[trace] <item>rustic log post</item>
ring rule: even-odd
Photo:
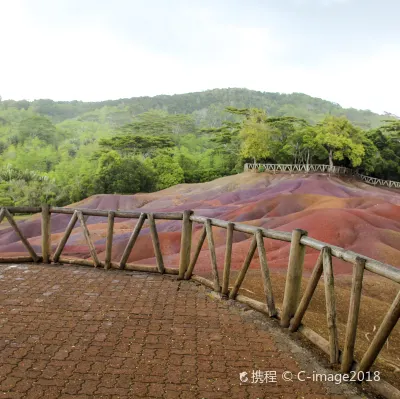
[[[348,317],[343,354],[341,364],[341,373],[348,373],[351,369],[354,358],[354,351],[356,339],[356,335],[359,313],[360,308],[362,287],[365,264],[365,259],[358,257],[354,265],[353,272],[352,285]]]
[[[155,255],[157,264],[157,267],[160,273],[164,273],[165,269],[162,255],[160,245],[159,239],[153,214],[148,212],[147,216],[149,223],[150,231]]]
[[[101,262],[99,261],[95,247],[91,239],[90,233],[88,229],[83,215],[81,211],[77,212],[78,219],[80,222],[82,230],[83,230],[84,236],[88,245],[91,256],[93,260],[95,268],[96,267],[101,266]]]
[[[21,241],[25,247],[28,251],[34,262],[38,262],[39,258],[32,247],[29,242],[22,233],[18,226],[13,217],[6,208],[2,208],[4,209],[4,214],[7,219],[9,223],[21,240]]]
[[[271,281],[269,271],[263,237],[261,230],[257,230],[256,235],[257,247],[258,249],[260,266],[262,275],[263,284],[269,316],[272,317],[276,316],[277,312],[275,306],[273,294]]]
[[[318,258],[302,298],[296,312],[294,316],[291,320],[289,330],[292,332],[297,331],[300,325],[304,315],[310,303],[318,283],[322,274],[323,268],[323,251],[321,251]]]
[[[305,246],[300,243],[301,237],[308,234],[306,231],[299,229],[295,229],[292,233],[292,237],[290,251],[288,267],[284,293],[283,306],[280,325],[285,328],[289,327],[290,320],[296,312],[300,297],[301,280],[302,278],[304,257],[305,253]]]
[[[330,359],[331,364],[338,363],[339,359],[339,353],[338,334],[336,322],[336,307],[335,303],[334,282],[331,251],[329,247],[325,247],[323,251],[323,269],[325,293],[327,323],[329,331]]]
[[[400,317],[400,290],[395,299],[387,313],[378,330],[369,347],[358,366],[357,371],[361,371],[365,372],[368,371],[376,359],[378,355],[385,343],[388,337],[395,326]]]
[[[3,206],[0,210],[0,224],[5,216],[5,209]]]
[[[119,266],[120,269],[125,269],[126,265],[127,262],[133,247],[138,237],[146,218],[146,214],[145,213],[141,213],[139,218],[131,235],[129,239],[126,247],[121,258]]]
[[[75,225],[78,218],[76,209],[72,216],[64,234],[57,247],[53,257],[53,262],[56,263],[58,262],[61,254],[70,235]]]
[[[190,210],[186,210],[183,212],[182,231],[181,240],[180,255],[180,259],[178,279],[179,280],[183,279],[186,271],[188,269],[190,262],[191,249],[192,233],[192,221],[190,220],[190,216],[194,212]]]
[[[216,292],[220,292],[221,290],[219,279],[216,256],[215,247],[213,236],[211,221],[210,219],[207,219],[205,224],[206,228],[207,237],[210,254],[211,259],[212,271],[212,275],[213,279],[214,289]]]
[[[243,282],[246,274],[249,267],[257,246],[257,242],[255,234],[252,239],[249,250],[244,262],[241,270],[238,276],[230,293],[229,298],[231,299],[235,299],[237,295],[241,285]]]
[[[41,234],[42,236],[42,261],[47,264],[50,263],[51,247],[51,218],[50,209],[48,204],[42,204]]]
[[[194,253],[193,257],[190,262],[188,269],[187,269],[184,277],[186,280],[190,279],[193,273],[193,271],[202,247],[206,237],[206,226],[204,225],[200,234],[200,237]]]
[[[226,297],[228,293],[229,285],[230,274],[231,262],[232,253],[233,233],[234,223],[230,222],[228,224],[227,231],[226,244],[224,264],[223,276],[222,295]]]
[[[113,234],[114,226],[115,212],[113,211],[109,211],[108,214],[107,234],[106,243],[106,251],[104,267],[105,269],[109,269],[111,265],[112,252]]]

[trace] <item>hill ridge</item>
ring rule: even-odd
[[[250,107],[263,108],[272,116],[292,116],[304,118],[311,123],[315,123],[322,119],[324,115],[329,114],[340,116],[345,116],[354,123],[365,128],[372,128],[380,126],[382,118],[388,118],[388,115],[380,115],[369,110],[361,110],[353,108],[343,108],[339,104],[303,93],[285,93],[260,91],[243,88],[216,88],[202,91],[168,95],[169,94],[161,94],[153,96],[142,96],[94,102],[87,102],[78,100],[66,101],[56,101],[49,99],[39,99],[31,101],[2,100],[1,105],[8,107],[14,107],[27,109],[30,105],[39,114],[48,116],[56,122],[60,122],[64,120],[85,117],[85,114],[100,110],[106,107],[116,107],[116,112],[128,111],[132,115],[136,115],[152,109],[166,110],[170,113],[189,114],[194,114],[197,124],[217,125],[222,121],[216,115],[228,106],[241,107]]]

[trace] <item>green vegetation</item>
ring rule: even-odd
[[[146,97],[91,103],[77,102],[55,102],[50,100],[20,101],[0,101],[0,205],[37,205],[44,201],[58,206],[75,202],[97,193],[114,193],[129,194],[163,189],[179,183],[197,183],[240,172],[245,162],[300,163],[327,163],[356,168],[372,176],[395,180],[400,180],[400,121],[393,119],[384,121],[382,116],[370,112],[342,108],[336,104],[297,93],[289,95],[257,92],[243,89],[223,89],[182,95]]]

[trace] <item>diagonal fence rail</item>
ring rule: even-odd
[[[7,257],[0,255],[0,263],[21,262],[65,263],[88,266],[173,274],[179,279],[194,280],[217,292],[221,297],[239,301],[271,317],[279,320],[281,327],[286,328],[291,332],[298,331],[329,355],[331,365],[340,364],[341,373],[357,372],[357,378],[369,371],[394,328],[400,316],[400,290],[397,294],[367,350],[358,362],[354,353],[364,274],[365,270],[400,284],[400,270],[392,266],[344,249],[308,237],[306,231],[297,228],[292,232],[284,232],[194,215],[193,211],[173,212],[146,212],[115,211],[51,207],[45,204],[41,207],[1,207],[0,212],[0,223],[5,217],[31,256]],[[338,258],[353,265],[353,275],[345,340],[343,350],[339,348],[336,310],[335,285],[332,263],[332,258]],[[276,307],[264,243],[264,239],[269,239],[290,242],[290,251],[287,269],[282,309]],[[177,268],[169,268],[165,267],[155,220],[175,220],[182,221],[182,229],[180,249],[180,260]],[[303,319],[322,276],[323,277],[326,309],[326,319],[329,335],[327,340],[303,324]],[[42,252],[41,257],[37,254],[15,221],[13,215],[18,213],[31,214],[40,212],[42,221],[41,240]],[[146,220],[149,226],[152,243],[156,260],[156,266],[127,262]],[[261,302],[239,293],[256,251],[259,257],[261,276],[265,301]],[[119,262],[112,262],[112,249],[115,217],[137,220]],[[252,238],[249,250],[234,282],[230,288],[233,231],[246,233]],[[78,220],[89,249],[91,260],[62,257],[62,252]],[[107,218],[107,231],[105,261],[100,261],[85,219],[90,216],[97,216]],[[51,254],[51,214],[70,214],[71,218],[53,254]],[[227,229],[223,276],[219,275],[213,231],[213,227]],[[303,266],[306,247],[320,251],[317,261],[302,297],[300,288],[303,278]],[[194,274],[199,255],[205,240],[207,240],[211,263],[212,280]],[[380,392],[389,397],[393,394],[398,395],[400,391],[381,380],[380,384],[372,382]],[[197,244],[192,255],[192,231],[195,223],[203,226]]]

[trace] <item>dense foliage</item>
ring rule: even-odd
[[[43,202],[59,205],[75,202],[95,193],[119,193],[123,194],[160,190],[179,183],[198,183],[242,171],[244,162],[262,161],[276,163],[327,163],[357,168],[368,175],[395,180],[400,180],[400,122],[394,118],[384,121],[383,117],[368,111],[341,108],[336,104],[300,94],[283,95],[274,93],[264,93],[240,89],[226,89],[179,95],[135,98],[96,103],[70,102],[54,102],[50,100],[22,101],[0,101],[0,205],[37,205]]]

